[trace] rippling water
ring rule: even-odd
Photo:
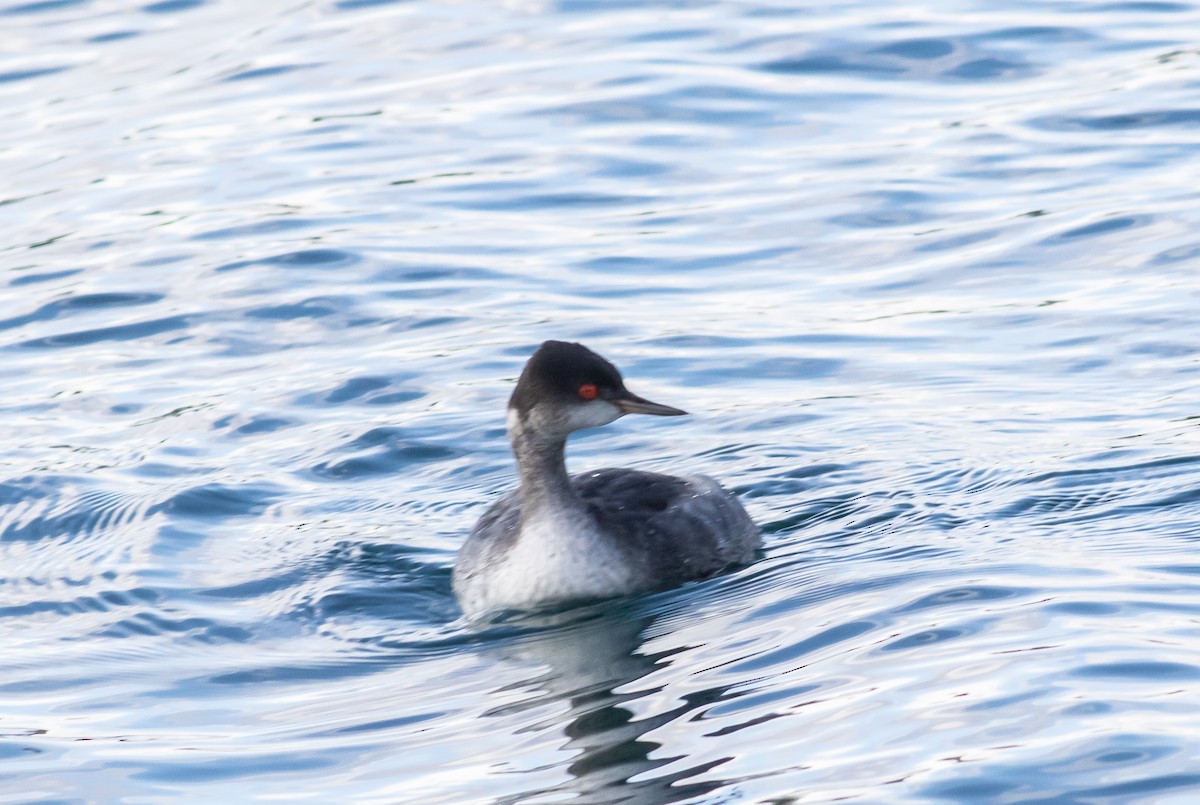
[[[6,44],[0,55],[0,182],[4,447],[0,449],[0,798],[5,802],[255,800],[453,803],[1194,802],[1200,799],[1200,188],[1200,6],[1179,2],[648,2],[157,2],[144,5],[51,0],[0,5]],[[574,439],[571,465],[705,471],[737,490],[767,533],[763,559],[740,572],[660,594],[473,628],[462,622],[448,584],[453,554],[482,508],[514,482],[502,407],[526,355],[545,337],[581,339],[621,365],[634,391],[697,412],[684,420],[623,422]]]

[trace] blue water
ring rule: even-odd
[[[0,482],[0,802],[819,803],[1196,803],[1200,793],[1200,6],[1193,3],[1060,0],[919,2],[458,2],[169,0],[145,5],[52,0],[0,5],[0,347],[4,369]],[[695,412],[671,421],[630,418],[573,440],[571,466],[708,472],[738,492],[766,533],[763,559],[735,573],[660,594],[473,628],[461,620],[448,583],[454,553],[485,506],[514,482],[502,408],[526,356],[546,337],[581,340],[619,364],[634,392]]]

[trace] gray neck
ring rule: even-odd
[[[565,463],[566,436],[550,436],[529,425],[514,411],[510,411],[508,431],[517,463],[521,494],[521,524],[571,511],[583,511],[586,507],[572,487]]]

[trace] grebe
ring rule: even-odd
[[[614,467],[568,476],[564,455],[568,435],[577,430],[604,425],[630,413],[670,416],[684,415],[686,411],[645,400],[626,389],[617,367],[581,344],[546,340],[527,362],[508,404],[507,429],[517,464],[520,486],[494,503],[475,525],[459,553],[453,571],[453,590],[465,614],[472,617],[491,611],[533,609],[546,605],[646,592],[713,575],[731,566],[750,563],[761,542],[760,532],[736,498],[713,479],[702,475],[679,477]]]

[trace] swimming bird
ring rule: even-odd
[[[626,414],[677,416],[688,412],[647,400],[628,391],[616,366],[581,344],[546,340],[529,359],[507,404],[507,429],[517,464],[519,487],[500,498],[479,519],[458,554],[452,576],[454,593],[468,617],[501,610],[522,610],[652,591],[711,576],[731,566],[749,563],[761,543],[760,531],[735,497],[712,478],[700,474],[679,477],[629,469],[609,468],[569,476],[565,464],[565,444],[572,431],[606,425]]]

